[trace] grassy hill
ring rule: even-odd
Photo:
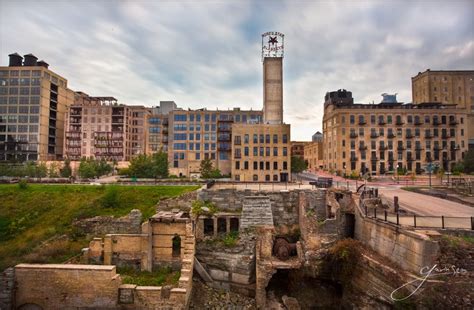
[[[84,218],[102,215],[122,216],[127,214],[133,209],[140,209],[146,219],[155,213],[155,204],[161,199],[178,196],[184,193],[197,189],[197,186],[120,186],[40,185],[32,184],[23,189],[16,185],[0,185],[0,270],[21,262],[38,261],[38,257],[42,257],[41,262],[61,262],[79,253],[81,248],[86,247],[88,241],[81,237],[76,236],[71,226],[72,221],[77,218]],[[64,235],[68,237],[55,241],[48,247],[37,248],[43,241]]]

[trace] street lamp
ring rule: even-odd
[[[399,175],[400,163],[397,163],[397,184],[399,184]]]

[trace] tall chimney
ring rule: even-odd
[[[23,57],[21,56],[17,53],[13,53],[9,55],[9,66],[11,67],[22,66],[22,63]]]
[[[28,55],[24,55],[24,66],[36,66],[36,65],[38,58],[32,54],[26,54]]]

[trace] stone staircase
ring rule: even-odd
[[[264,225],[268,225],[273,226],[273,218],[270,198],[266,196],[248,196],[244,198],[241,216],[240,229],[244,229],[250,227]]]

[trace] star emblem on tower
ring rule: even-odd
[[[276,44],[278,43],[276,35],[275,37],[271,37],[270,35],[270,38],[268,42],[270,44]]]

